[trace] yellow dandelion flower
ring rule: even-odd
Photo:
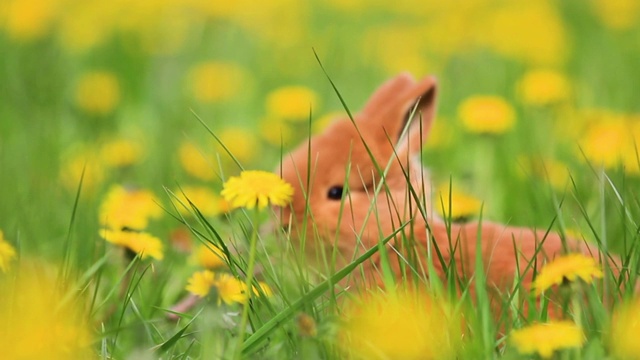
[[[232,208],[244,207],[251,209],[257,207],[262,209],[269,205],[282,206],[286,206],[290,202],[293,195],[293,187],[275,174],[263,171],[244,171],[237,177],[232,177],[223,185],[222,195]]]
[[[210,61],[198,64],[190,70],[188,77],[190,91],[193,97],[198,101],[202,103],[208,103],[231,100],[242,93],[246,93],[246,87],[250,77],[243,68],[236,64],[232,63]]]
[[[4,15],[4,26],[8,34],[14,39],[21,41],[28,41],[40,38],[46,35],[55,20],[62,1],[53,0],[10,0],[0,7],[6,13],[0,15]]]
[[[319,98],[315,91],[303,86],[286,86],[277,89],[268,94],[266,101],[267,114],[272,117],[281,118],[290,121],[303,121],[308,120],[311,112],[317,111],[319,102]]]
[[[209,181],[214,179],[216,175],[214,171],[214,166],[211,158],[205,156],[201,150],[193,144],[189,142],[183,142],[180,146],[178,152],[180,163],[185,171],[190,175],[200,180]]]
[[[143,153],[143,149],[141,143],[129,139],[121,138],[114,138],[102,144],[100,150],[100,157],[105,165],[112,167],[126,167],[131,166],[137,163],[142,159]]]
[[[526,73],[520,81],[518,85],[518,93],[522,102],[529,105],[541,106],[558,103],[566,100],[570,96],[571,88],[570,82],[565,75],[557,71],[545,69],[536,69]]]
[[[203,215],[211,217],[216,216],[224,212],[223,205],[219,196],[209,188],[201,186],[188,186],[175,190],[174,193],[180,203],[176,203],[179,212],[184,216],[190,215],[192,210],[189,201],[194,204]]]
[[[633,360],[640,359],[640,343],[638,340],[638,333],[640,333],[640,299],[637,298],[617,308],[612,316],[607,338],[612,355],[617,359],[626,359]]]
[[[633,0],[596,0],[590,3],[592,3],[594,7],[594,12],[606,26],[614,30],[627,30],[633,28],[637,23],[640,16],[640,2]]]
[[[2,231],[0,229],[0,271],[5,272],[9,270],[11,263],[16,256],[16,251],[12,245],[5,241],[4,236]]]
[[[199,265],[210,269],[214,269],[226,266],[225,256],[222,250],[215,246],[210,244],[205,245],[200,245],[194,253],[194,259]]]
[[[339,332],[341,349],[352,358],[363,359],[453,359],[461,342],[460,322],[447,305],[425,294],[400,293],[396,294],[376,294],[359,300],[357,304],[348,308],[345,314],[344,323]]]
[[[152,257],[158,260],[163,260],[163,246],[162,241],[158,238],[145,232],[122,230],[118,230],[102,229],[100,234],[106,241],[119,246],[125,247],[138,254],[144,259],[148,257]]]
[[[213,272],[208,270],[203,270],[205,271],[200,271],[193,274],[188,281],[188,285],[186,286],[186,290],[195,295],[202,298],[206,297],[209,293],[211,288],[215,283],[215,277]]]
[[[269,297],[273,296],[273,292],[271,288],[267,283],[260,281],[258,283],[258,287],[254,286],[253,289],[253,293],[256,295],[261,295],[261,294],[267,297]]]
[[[104,180],[106,176],[105,171],[105,166],[96,152],[90,149],[80,149],[73,152],[63,157],[59,177],[63,187],[71,191],[76,191],[80,184],[81,179],[83,192],[92,193],[97,190]]]
[[[120,185],[116,185],[111,188],[100,206],[99,219],[102,225],[115,230],[120,230],[125,228],[139,230],[145,229],[151,219],[156,219],[162,217],[162,209],[159,205],[159,201],[153,193],[147,190],[140,190],[128,189]]]
[[[222,302],[229,304],[237,303],[244,304],[249,300],[249,295],[246,284],[242,281],[227,273],[222,273],[217,275],[215,282],[215,286],[218,294],[218,305]]]
[[[528,176],[546,181],[555,189],[562,190],[570,180],[570,173],[567,165],[561,161],[550,158],[528,157],[520,156],[518,163],[518,169],[523,177]]]
[[[260,136],[268,143],[276,147],[283,145],[286,147],[291,143],[294,138],[294,131],[291,124],[281,119],[281,118],[268,117],[259,122]]]
[[[338,119],[345,118],[349,117],[343,112],[341,111],[335,111],[326,114],[317,119],[312,122],[312,130],[311,128],[313,134],[317,134],[323,131],[333,122]]]
[[[241,163],[246,163],[252,160],[254,156],[258,153],[258,137],[251,131],[237,127],[229,127],[224,129],[217,134],[220,140],[231,154]],[[231,160],[226,150],[217,142],[215,143],[216,151],[223,160]]]
[[[557,321],[559,322],[542,323],[536,324],[517,330],[512,331],[510,335],[510,339],[513,344],[521,354],[538,354],[544,358],[550,358],[555,351],[565,349],[582,347],[585,342],[585,336],[581,328],[569,321]]]
[[[95,71],[83,75],[76,85],[74,99],[77,106],[82,110],[91,115],[108,115],[117,107],[120,101],[120,85],[118,79],[113,73],[105,71]]]
[[[458,115],[467,131],[474,133],[487,134],[502,134],[512,129],[515,123],[515,112],[513,108],[504,98],[496,96],[474,96],[467,99],[461,103],[458,109]]]
[[[482,206],[482,201],[468,194],[458,190],[455,187],[450,189],[450,185],[443,185],[438,192],[439,196],[437,207],[438,212],[443,216],[457,221],[460,220],[465,220],[478,214]]]
[[[536,295],[540,294],[553,286],[562,284],[565,281],[573,281],[580,279],[587,283],[591,283],[596,278],[602,278],[603,274],[595,259],[585,255],[576,253],[566,255],[555,259],[550,263],[544,266],[537,275],[532,287]]]
[[[18,267],[12,271],[12,276],[0,277],[0,287],[2,291],[0,298],[0,345],[3,359],[96,359],[91,329],[89,325],[93,322],[87,318],[88,304],[76,287],[57,276],[60,270],[44,263],[41,259],[34,261],[27,261],[23,259]]]
[[[606,169],[613,169],[621,164],[626,153],[634,154],[631,158],[635,159],[635,145],[630,137],[632,132],[627,121],[622,115],[606,112],[602,112],[599,117],[588,126],[584,134],[579,141],[580,147],[580,151],[579,156],[586,159],[595,165],[602,166]]]

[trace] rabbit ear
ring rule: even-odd
[[[415,80],[409,72],[404,72],[387,81],[375,91],[375,92],[369,99],[360,113],[360,117],[367,118],[374,118],[378,116],[382,113],[386,113],[394,102],[398,95],[404,93],[415,85]]]
[[[375,92],[356,119],[360,130],[368,144],[374,143],[381,157],[386,159],[393,154],[393,147],[400,153],[410,154],[419,152],[430,128],[435,113],[436,81],[432,76],[417,82],[407,73],[402,73],[384,84]],[[404,130],[409,126],[408,130],[403,137]]]
[[[408,103],[405,102],[405,112],[400,126],[396,151],[401,155],[419,153],[422,149],[422,145],[426,140],[435,116],[437,91],[436,79],[433,77],[427,77],[421,81],[411,89],[407,95]],[[403,131],[408,127],[405,136],[401,136]]]

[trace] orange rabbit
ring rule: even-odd
[[[565,248],[558,234],[488,222],[461,224],[452,224],[448,230],[444,220],[435,214],[430,194],[431,187],[428,176],[419,159],[423,143],[427,139],[436,109],[437,84],[435,78],[427,77],[417,82],[410,74],[403,73],[386,82],[374,93],[361,111],[355,115],[353,123],[349,118],[336,120],[322,133],[313,137],[284,158],[278,170],[286,181],[294,186],[295,192],[291,206],[282,210],[281,219],[284,226],[291,229],[292,238],[306,238],[305,251],[314,255],[325,250],[328,259],[337,248],[337,268],[341,267],[366,250],[377,245],[380,239],[392,235],[402,224],[409,223],[402,229],[414,242],[422,264],[426,263],[427,250],[431,245],[433,264],[440,276],[444,276],[445,270],[454,258],[458,274],[470,279],[474,274],[477,251],[481,252],[487,283],[490,289],[507,290],[513,285],[516,275],[520,273],[524,287],[530,288],[533,273],[531,266],[539,268],[545,262],[567,251],[578,251],[598,258],[602,257],[594,245],[589,249],[585,243],[567,239]],[[381,284],[380,254],[376,253],[369,261],[364,264],[365,281]],[[393,269],[398,277],[403,275],[398,253],[407,256],[399,242],[391,240],[388,246]],[[444,260],[444,265],[434,251],[437,247]],[[481,248],[477,248],[477,236],[481,233]],[[609,262],[617,268],[616,261]]]

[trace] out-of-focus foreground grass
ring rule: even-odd
[[[94,0],[3,0],[0,6],[0,229],[15,252],[0,269],[7,274],[25,264],[64,285],[63,310],[69,305],[69,293],[81,292],[90,326],[74,339],[91,344],[96,354],[117,358],[156,357],[150,348],[178,357],[234,353],[234,338],[223,334],[234,318],[214,301],[189,312],[206,309],[198,331],[208,334],[207,343],[189,329],[172,339],[190,321],[184,317],[178,325],[166,320],[167,309],[185,297],[187,280],[194,271],[213,265],[199,256],[202,244],[180,220],[180,216],[204,233],[211,223],[224,241],[244,243],[253,219],[235,214],[230,217],[219,195],[223,181],[241,170],[220,143],[224,144],[244,168],[273,170],[283,154],[344,110],[317,62],[314,50],[352,110],[357,110],[381,81],[402,71],[439,77],[439,115],[425,150],[425,161],[440,189],[448,189],[450,178],[464,205],[454,204],[464,218],[476,215],[483,201],[485,217],[511,224],[545,227],[552,223],[579,238],[604,240],[618,253],[637,241],[640,111],[638,88],[640,81],[640,2],[633,0],[552,1],[459,0],[455,1],[310,1],[278,0],[265,2],[185,0],[98,1]],[[285,322],[260,356],[331,357],[332,318],[309,303],[296,321]],[[159,255],[133,261],[106,240],[102,229],[112,226],[114,206],[131,217],[145,213],[140,229],[160,240]],[[271,279],[275,294],[253,321],[260,325],[308,290],[308,286]],[[200,209],[202,218],[175,201],[184,194]],[[207,349],[207,344],[228,344],[229,349]],[[152,204],[161,210],[139,210]],[[137,191],[135,199],[121,200]],[[271,252],[282,244],[271,242]]]

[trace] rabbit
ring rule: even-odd
[[[518,278],[525,290],[531,288],[535,268],[566,252],[581,252],[602,261],[608,261],[614,272],[619,274],[619,260],[601,254],[596,247],[573,239],[563,239],[556,233],[511,226],[487,221],[463,223],[448,223],[433,211],[440,202],[432,197],[430,179],[420,160],[421,151],[435,117],[438,88],[436,77],[429,76],[417,81],[409,73],[401,73],[380,86],[353,119],[345,118],[334,121],[321,133],[310,138],[283,158],[276,172],[295,188],[291,206],[280,209],[280,225],[289,231],[291,239],[305,239],[304,251],[312,256],[331,259],[335,253],[336,269],[340,268],[397,231],[401,231],[415,244],[420,264],[426,264],[428,250],[431,250],[432,263],[439,277],[446,278],[445,269],[455,262],[457,274],[468,280],[473,278],[478,252],[482,260],[488,289],[496,293],[508,292]],[[346,285],[384,286],[379,251],[350,277]],[[400,241],[401,236],[397,235],[386,245],[395,277],[403,277],[408,271],[401,258],[409,256]],[[471,294],[475,293],[473,281],[469,281]],[[441,253],[443,262],[435,250]]]

